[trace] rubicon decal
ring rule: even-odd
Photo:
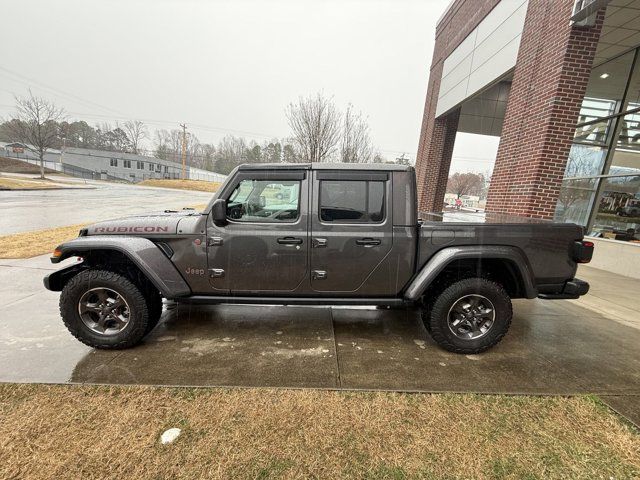
[[[169,233],[169,227],[163,226],[133,226],[129,227],[123,226],[118,227],[98,227],[94,228],[94,233]]]

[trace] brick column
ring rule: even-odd
[[[421,164],[417,165],[418,169],[418,196],[419,210],[425,212],[440,212],[443,208],[444,198],[459,119],[459,109],[449,114],[436,118],[431,125],[428,133],[428,144],[424,146],[424,152],[420,159]]]
[[[584,96],[604,17],[604,11],[599,12],[595,28],[573,27],[568,23],[574,0],[529,0],[528,9],[509,98],[498,152],[487,201],[487,211],[542,218],[553,218],[557,200],[582,100]]]

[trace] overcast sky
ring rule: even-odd
[[[259,141],[290,135],[284,112],[287,103],[321,90],[343,108],[350,102],[369,119],[373,142],[390,160],[404,153],[415,158],[437,22],[450,0],[274,0],[270,1],[230,0],[23,0],[4,3],[0,42],[3,53],[0,63],[0,114],[6,118],[13,109],[13,94],[24,95],[29,88],[63,106],[71,119],[84,119],[91,123],[131,119],[142,119],[152,128],[176,128],[182,121],[204,142],[218,142],[227,132]],[[487,171],[491,166],[497,144],[496,138],[458,135],[453,170]]]

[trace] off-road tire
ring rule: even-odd
[[[145,335],[151,332],[158,324],[162,314],[163,308],[163,303],[162,296],[154,289],[150,289],[145,295],[147,302],[147,306],[149,314],[149,319],[146,330]]]
[[[105,270],[89,269],[79,273],[69,280],[61,292],[60,301],[60,313],[64,323],[70,333],[83,343],[91,347],[101,349],[122,349],[129,348],[139,343],[146,334],[150,320],[148,302],[142,290],[127,278],[117,273]],[[124,298],[130,309],[128,326],[117,334],[105,336],[93,331],[85,325],[80,316],[78,309],[78,304],[82,296],[89,290],[98,287],[103,287],[114,290]]]
[[[475,354],[483,352],[499,343],[509,329],[512,318],[512,306],[510,298],[503,287],[499,284],[483,278],[468,278],[452,284],[443,290],[433,303],[430,311],[423,311],[422,316],[427,330],[438,345],[451,352],[463,354]],[[453,305],[462,297],[473,294],[481,295],[490,300],[494,307],[495,317],[493,325],[484,336],[476,339],[462,339],[455,335],[449,327],[448,320],[449,312]]]

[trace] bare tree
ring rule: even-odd
[[[570,210],[577,201],[579,205],[589,200],[594,193],[594,187],[591,179],[573,179],[565,182],[561,187],[558,198],[559,204],[561,207],[561,213],[565,219],[569,218]]]
[[[387,159],[384,157],[380,151],[376,150],[373,155],[372,159],[372,163],[387,163]]]
[[[24,144],[26,148],[36,154],[40,161],[40,177],[44,180],[44,157],[47,151],[55,146],[58,140],[58,122],[64,118],[64,110],[43,98],[35,96],[29,89],[29,97],[14,97],[16,102],[16,117],[19,121],[6,123],[9,134],[13,140]]]
[[[182,132],[176,129],[168,130],[163,129],[161,130],[156,130],[155,135],[155,155],[163,159],[176,162],[180,161],[182,144]]]
[[[142,121],[137,120],[133,121],[127,121],[124,123],[122,128],[126,134],[129,141],[132,153],[137,154],[139,153],[141,148],[141,144],[144,139],[148,138],[148,134],[146,125]]]
[[[340,144],[340,153],[341,161],[347,163],[367,163],[371,162],[374,155],[374,151],[369,134],[369,127],[365,119],[363,118],[361,113],[355,113],[351,104],[349,104],[343,119],[342,136]]]
[[[244,138],[227,135],[219,143],[215,154],[216,160],[215,167],[217,172],[227,174],[231,172],[238,165],[246,162],[247,146]]]
[[[330,158],[340,138],[341,122],[341,114],[334,104],[332,98],[326,98],[319,92],[315,97],[310,96],[306,98],[300,97],[296,103],[290,103],[286,110],[286,115],[293,134],[295,145],[298,151],[301,161],[316,162],[321,162]]]
[[[447,193],[454,193],[459,198],[464,195],[480,195],[484,186],[484,177],[482,174],[470,173],[459,173],[457,172],[449,177],[446,189]]]

